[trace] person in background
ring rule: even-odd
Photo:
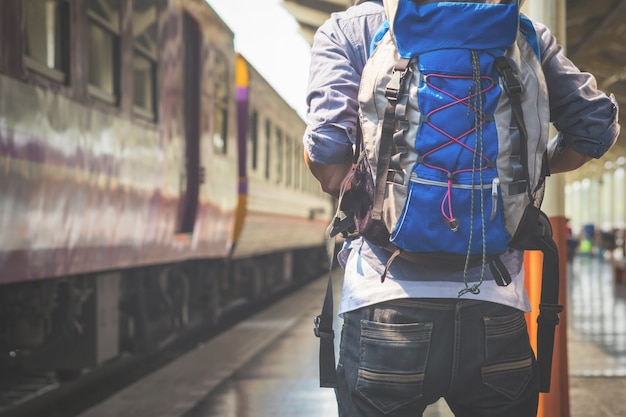
[[[572,228],[570,222],[570,218],[566,219],[567,225],[566,233],[567,233],[566,240],[567,238],[567,258],[568,262],[572,262],[575,256],[577,248],[579,247],[580,242],[578,238],[574,236]]]
[[[527,417],[536,416],[539,390],[536,363],[529,341],[524,315],[530,308],[523,281],[523,253],[511,249],[502,259],[514,281],[507,287],[497,286],[492,279],[484,282],[479,294],[458,295],[458,277],[442,266],[411,263],[403,259],[395,259],[382,284],[379,271],[386,265],[390,254],[361,237],[346,241],[337,258],[345,271],[339,313],[344,320],[337,368],[338,384],[336,391],[339,415],[345,417],[420,416],[428,405],[444,397],[455,416],[490,416]],[[317,31],[312,48],[307,98],[307,128],[303,138],[305,161],[325,192],[337,197],[344,179],[351,169],[358,118],[358,91],[361,72],[367,60],[373,36],[386,18],[381,1],[361,1],[343,12],[333,14]],[[599,158],[614,144],[619,133],[618,108],[615,99],[598,90],[593,76],[582,72],[567,58],[547,27],[534,21],[550,98],[551,119],[560,134],[549,143],[550,171],[556,173],[576,169],[592,158]],[[480,265],[467,273],[480,274]]]

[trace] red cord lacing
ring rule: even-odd
[[[423,154],[424,161],[430,155],[446,147],[455,143],[472,152],[482,159],[485,163],[480,165],[479,170],[484,170],[488,168],[489,159],[484,155],[461,141],[465,137],[475,132],[483,125],[487,122],[486,114],[483,111],[472,104],[472,100],[480,94],[483,94],[495,87],[493,78],[486,76],[479,77],[486,81],[487,87],[462,98],[459,98],[430,82],[430,78],[455,79],[459,79],[475,81],[473,76],[444,75],[440,74],[431,74],[424,77],[426,84],[431,88],[436,91],[451,98],[453,101],[430,111],[427,115],[427,124],[442,135],[449,139],[449,141],[440,145],[435,148],[428,151]],[[481,116],[479,119],[481,122],[462,134],[456,137],[451,135],[438,126],[434,125],[430,120],[432,115],[453,106],[462,104],[468,107],[468,111],[480,112]],[[458,227],[452,211],[452,202],[451,193],[454,176],[460,173],[477,171],[474,167],[470,168],[461,169],[454,171],[449,171],[442,167],[436,166],[423,162],[424,166],[445,173],[448,179],[448,185],[446,193],[441,205],[441,213],[453,230]]]

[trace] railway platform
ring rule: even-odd
[[[318,388],[318,341],[314,336],[312,319],[320,309],[327,277],[321,277],[308,285],[174,361],[81,414],[80,417],[136,416],[172,417],[324,417],[337,415],[333,390]],[[626,415],[626,403],[622,400],[626,387],[626,289],[623,283],[613,283],[610,263],[599,258],[577,256],[569,266],[568,295],[568,344],[571,417],[613,417]],[[425,417],[447,417],[453,415],[441,400],[427,408]],[[340,275],[338,270],[334,276],[338,298]],[[342,325],[337,317],[335,327],[338,333]]]

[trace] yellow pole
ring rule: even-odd
[[[567,274],[567,227],[564,212],[564,193],[565,181],[563,175],[559,174],[548,178],[543,209],[550,218],[553,231],[553,236],[559,251],[560,288],[559,303],[565,307],[560,316],[560,323],[556,329],[551,379],[551,388],[550,393],[541,394],[539,400],[538,417],[570,417],[569,394],[569,377],[567,347],[567,308],[566,304]],[[529,16],[549,26],[560,44],[565,47],[566,35],[565,30],[566,24],[565,0],[527,0],[522,10]],[[527,317],[528,326],[532,344],[536,348],[537,320],[541,290],[542,262],[542,252],[528,251],[525,255],[525,270],[526,288],[531,302],[532,310]]]

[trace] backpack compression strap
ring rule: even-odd
[[[375,182],[375,192],[372,210],[372,220],[381,222],[386,188],[387,176],[394,145],[394,136],[396,133],[396,122],[398,119],[396,109],[401,100],[408,100],[408,76],[410,59],[400,58],[394,68],[392,77],[386,88],[385,95],[388,100],[385,110],[381,135],[379,144],[377,168]]]
[[[519,144],[520,148],[519,160],[522,166],[521,178],[515,177],[509,186],[511,194],[517,194],[525,190],[532,204],[534,204],[534,197],[530,188],[530,177],[528,163],[528,135],[523,115],[523,111],[521,103],[521,96],[523,92],[523,87],[517,75],[514,63],[509,59],[503,56],[495,58],[496,69],[503,80],[503,86],[509,98],[513,116],[518,128],[520,136]]]

